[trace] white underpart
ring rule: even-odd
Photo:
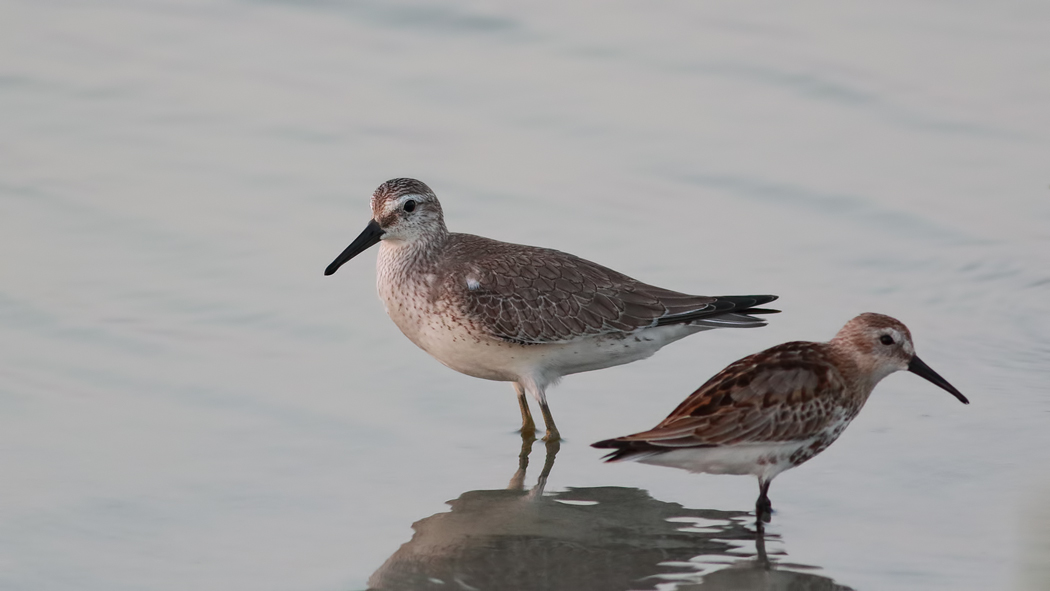
[[[777,443],[755,443],[705,448],[697,447],[674,449],[656,454],[637,456],[636,461],[643,463],[682,469],[696,473],[744,475],[754,475],[764,480],[768,480],[792,466],[788,459],[797,451],[805,448],[812,444],[813,438],[800,441]]]

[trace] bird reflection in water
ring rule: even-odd
[[[811,573],[814,568],[780,562],[783,552],[775,552],[772,560],[766,552],[766,541],[779,541],[777,536],[758,532],[749,526],[753,517],[747,512],[692,509],[654,499],[645,491],[634,488],[612,487],[573,488],[545,494],[543,490],[558,450],[558,442],[547,443],[545,463],[535,486],[525,491],[524,484],[531,441],[524,441],[518,467],[507,489],[468,491],[449,503],[452,509],[415,522],[413,538],[399,548],[369,579],[370,589],[386,591],[472,590],[603,591],[657,589],[664,590],[741,590],[746,589],[849,590],[826,577]]]

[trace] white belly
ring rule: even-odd
[[[789,459],[795,452],[810,445],[812,439],[798,442],[741,444],[728,446],[705,448],[683,448],[646,456],[639,456],[637,462],[677,468],[696,473],[749,475],[770,478],[792,466]]]
[[[706,328],[681,325],[654,328],[627,335],[620,334],[586,338],[566,343],[532,344],[516,344],[490,336],[476,327],[436,313],[405,313],[404,309],[391,311],[388,306],[391,317],[408,338],[443,364],[459,372],[479,378],[501,381],[519,381],[524,377],[549,383],[565,375],[606,368],[647,358],[669,343]]]
[[[684,325],[673,325],[645,329],[626,334],[621,333],[583,339],[569,343],[549,345],[550,353],[545,360],[547,370],[561,375],[568,375],[620,365],[648,358],[664,346],[692,334],[708,329],[704,327]]]
[[[485,336],[480,336],[471,332],[464,327],[451,327],[429,324],[413,334],[405,333],[413,342],[447,367],[470,376],[497,381],[519,381],[522,375],[528,375],[529,369],[537,364],[536,352],[530,347],[502,341]]]

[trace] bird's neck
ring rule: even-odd
[[[381,274],[394,275],[405,277],[420,273],[427,273],[435,267],[448,241],[449,232],[442,226],[424,235],[415,236],[410,239],[386,239],[381,241],[379,256],[377,262]]]
[[[865,400],[881,380],[896,370],[881,366],[869,355],[840,339],[836,338],[828,343],[834,355],[838,356],[838,362],[843,371],[844,376],[852,376],[851,380],[856,391],[863,392]],[[853,371],[846,371],[847,366]]]

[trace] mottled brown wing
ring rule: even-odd
[[[524,344],[563,342],[586,336],[628,331],[656,325],[661,318],[710,309],[714,312],[719,298],[688,295],[650,286],[600,265],[560,251],[504,243],[470,235],[457,234],[446,259],[457,261],[455,265],[443,269],[445,297],[458,302],[463,312],[497,338]]]
[[[704,447],[747,443],[792,441],[816,435],[832,422],[856,413],[845,398],[847,386],[841,375],[824,354],[827,345],[820,343],[791,342],[750,356],[730,365],[698,389],[654,429],[611,441],[644,443],[649,448]]]

